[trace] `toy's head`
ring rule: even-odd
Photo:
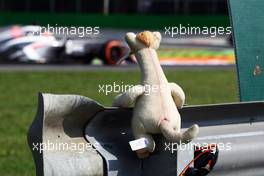
[[[161,38],[161,34],[158,32],[143,31],[143,32],[138,33],[137,35],[133,33],[127,33],[126,36],[126,40],[133,53],[137,52],[139,50],[146,48],[151,48],[157,50],[160,44]]]

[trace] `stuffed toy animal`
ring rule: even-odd
[[[181,118],[178,109],[184,105],[185,99],[185,95],[181,87],[174,83],[169,83],[166,78],[160,65],[156,51],[159,47],[161,39],[161,34],[158,32],[145,31],[137,34],[131,33],[126,33],[126,40],[131,50],[135,55],[141,71],[141,84],[133,87],[116,97],[113,102],[113,106],[120,107],[128,107],[134,104],[132,123],[132,131],[135,139],[145,138],[146,140],[147,147],[136,151],[139,158],[143,158],[148,157],[150,153],[154,151],[155,147],[155,143],[151,134],[155,134],[162,133],[166,139],[172,142],[183,143],[187,143],[197,136],[199,129],[198,125],[195,124],[184,132],[180,132],[181,126]]]

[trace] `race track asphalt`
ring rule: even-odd
[[[17,65],[5,64],[1,64],[0,67],[0,71],[4,72],[11,71],[96,71],[100,70],[115,71],[121,71],[136,70],[140,68],[136,65],[137,64],[122,66],[101,66],[81,65],[26,65],[22,64],[24,65],[15,64]],[[235,65],[218,65],[216,66],[162,66],[165,70],[169,69],[170,70],[205,70],[203,69],[210,70],[223,70],[225,69],[230,70],[235,69]]]

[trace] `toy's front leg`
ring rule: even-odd
[[[175,83],[169,83],[169,84],[171,91],[172,96],[177,107],[178,108],[182,108],[185,102],[185,96],[184,92],[180,86]]]
[[[134,103],[138,96],[142,95],[144,92],[144,87],[141,85],[137,85],[135,86],[134,86],[129,89],[125,92],[116,96],[112,104],[112,106],[117,107],[129,107]]]
[[[144,138],[146,143],[146,147],[138,150],[136,151],[138,158],[145,158],[149,156],[151,152],[153,152],[155,148],[155,142],[152,136],[152,135],[146,133],[145,129],[142,123],[135,117],[133,117],[132,122],[132,131],[135,138],[135,139],[139,139]]]

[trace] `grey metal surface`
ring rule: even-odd
[[[249,176],[263,176],[264,174],[264,122],[255,122],[251,124],[249,123],[227,125],[211,126],[201,128],[201,132],[198,138],[193,142],[201,144],[206,143],[217,143],[221,149],[219,153],[218,161],[213,171],[210,175],[223,176],[221,175],[230,176],[242,175]]]
[[[106,160],[108,175],[113,176],[136,176],[141,175],[145,176],[160,175],[165,176],[178,175],[184,168],[193,158],[193,147],[188,151],[180,151],[172,153],[165,151],[165,143],[169,143],[169,141],[165,140],[162,135],[155,135],[154,139],[156,142],[156,150],[149,158],[145,159],[138,159],[135,153],[131,149],[129,145],[129,141],[134,140],[131,130],[130,126],[130,122],[132,115],[131,109],[121,109],[109,108],[104,111],[97,114],[89,124],[85,130],[85,136],[89,142],[90,141]]]
[[[85,125],[98,111],[102,111],[104,108],[96,102],[88,98],[75,95],[63,95],[41,94],[39,96],[39,103],[38,112],[28,132],[28,142],[33,155],[36,166],[36,176],[74,176],[78,175],[87,176],[103,175],[104,170],[103,165],[103,159],[93,147],[84,138],[83,132]]]
[[[247,102],[235,103],[217,104],[209,105],[189,106],[185,107],[179,111],[181,112],[183,124],[181,125],[186,128],[187,127],[194,122],[199,124],[199,126],[214,126],[230,124],[251,123],[264,121],[264,101],[259,101],[261,102]]]
[[[193,123],[198,123],[201,127],[199,137],[191,144],[200,145],[211,143],[218,143],[220,149],[219,158],[214,170],[210,175],[222,176],[223,175],[244,175],[257,176],[264,175],[264,121],[264,102],[253,102],[249,103],[241,103],[201,106],[194,106],[184,107],[180,112],[182,116],[182,125],[185,129]],[[90,143],[100,142],[103,148],[97,148],[106,159],[109,159],[109,173],[115,175],[118,169],[120,175],[162,175],[176,175],[177,165],[182,164],[177,161],[177,151],[166,150],[166,144],[162,136],[156,134],[155,140],[158,144],[157,149],[149,159],[137,161],[135,154],[129,149],[128,141],[133,140],[130,129],[130,122],[132,114],[132,108],[123,109],[107,108],[104,112],[98,113],[94,119],[88,125],[85,132],[87,139],[93,141]],[[103,130],[97,130],[103,127]],[[108,154],[112,154],[111,158]],[[111,167],[115,165],[117,167]]]

